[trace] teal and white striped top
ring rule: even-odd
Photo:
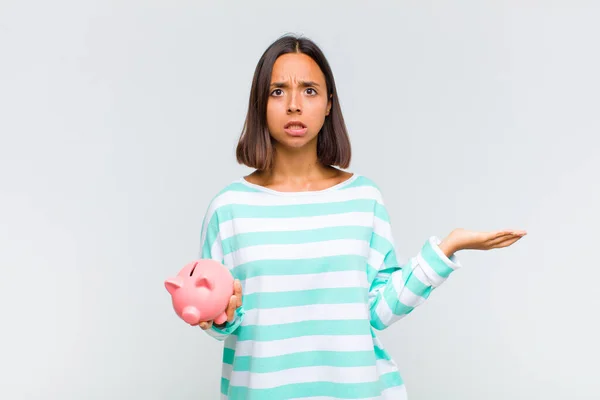
[[[234,321],[220,329],[213,327],[205,332],[224,343],[221,388],[221,399],[237,400],[274,399],[407,399],[406,391],[397,367],[375,333],[407,315],[427,298],[461,264],[453,257],[447,258],[438,247],[439,239],[432,237],[425,242],[420,252],[405,265],[400,265],[396,258],[390,222],[380,191],[373,181],[355,173],[346,181],[324,190],[305,192],[281,192],[253,184],[242,178],[231,183],[213,198],[204,219],[201,237],[201,257],[215,259],[223,263],[242,284],[243,304],[236,312]]]

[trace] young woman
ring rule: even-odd
[[[405,265],[398,265],[390,221],[380,190],[368,177],[344,171],[350,165],[351,149],[331,69],[321,50],[309,39],[284,36],[272,44],[259,60],[252,83],[247,118],[237,149],[237,161],[256,171],[230,183],[212,199],[204,219],[201,237],[201,257],[218,260],[228,267],[235,278],[234,292],[227,311],[228,321],[220,327],[207,320],[199,325],[209,335],[224,342],[221,389],[222,399],[407,399],[406,390],[396,365],[374,332],[390,326],[418,306],[460,266],[454,253],[468,249],[486,250],[509,246],[525,235],[525,231],[474,232],[457,228],[441,241],[435,235],[425,240],[420,252]]]

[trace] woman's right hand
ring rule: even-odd
[[[232,322],[235,314],[235,310],[242,305],[242,288],[241,283],[237,278],[234,282],[234,292],[230,299],[226,312],[227,316],[227,321]],[[203,330],[210,329],[213,325],[213,321],[211,320],[209,321],[203,321],[198,324]],[[218,326],[220,327],[225,325],[225,324]]]

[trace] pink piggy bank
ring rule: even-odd
[[[211,259],[201,259],[189,263],[180,271],[176,277],[165,280],[166,290],[171,294],[173,307],[177,315],[190,325],[196,325],[200,322],[212,320],[217,324],[223,324],[227,319],[226,311],[230,298],[233,294],[234,279],[230,272],[223,264]]]

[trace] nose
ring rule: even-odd
[[[289,98],[288,108],[287,112],[290,113],[301,113],[302,109],[301,108],[301,98],[300,100],[301,95],[299,94],[297,90],[294,90]]]
[[[200,313],[198,309],[196,307],[188,306],[189,307],[185,307],[182,313],[182,319],[189,324],[196,324],[201,321],[200,320]]]

